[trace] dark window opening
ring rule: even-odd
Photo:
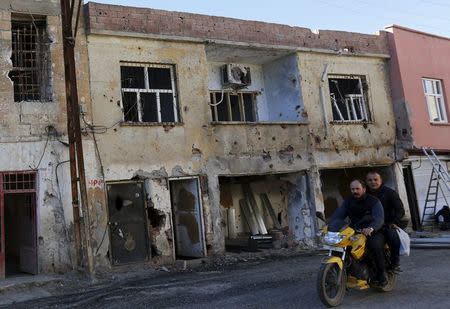
[[[239,99],[238,95],[230,95],[229,97],[230,101],[229,104],[230,104],[232,119],[232,121],[242,121],[240,108]]]
[[[341,76],[338,75],[334,76],[329,76],[329,82],[330,96],[333,114],[333,121],[371,121],[370,112],[368,107],[367,84],[364,76]]]
[[[29,101],[35,101],[46,102],[51,101],[51,76],[50,71],[51,67],[50,52],[50,41],[47,34],[47,27],[46,18],[41,16],[32,16],[16,14],[12,14],[11,30],[12,38],[12,52],[11,59],[13,67],[8,76],[13,81],[14,95],[14,102]]]
[[[252,92],[224,92],[222,96],[222,92],[211,92],[210,95],[212,117],[213,121],[221,121],[252,122],[256,122],[256,94]]]
[[[245,117],[246,121],[252,122],[256,121],[255,109],[255,105],[254,94],[250,93],[244,93],[243,96],[243,100]]]
[[[161,93],[160,97],[161,115],[161,121],[164,122],[175,122],[175,115],[174,111],[173,98],[171,94],[167,93]]]
[[[122,100],[124,115],[124,120],[126,121],[130,121],[134,122],[138,121],[138,117],[137,94],[132,92],[123,92],[122,95]]]
[[[145,81],[144,68],[141,67],[123,66],[121,68],[121,74],[122,88],[132,88],[145,89]]]
[[[170,69],[166,68],[150,67],[149,69],[148,67],[149,84],[149,88],[154,89],[172,89],[172,84],[171,73]]]
[[[124,115],[124,121],[131,122],[156,123],[175,122],[179,122],[178,107],[176,98],[175,81],[175,69],[173,65],[141,64],[130,63],[121,66],[122,104]],[[132,117],[126,114],[131,111]],[[133,97],[128,97],[128,94],[133,94]]]
[[[158,122],[157,100],[156,95],[155,93],[141,93],[141,99],[143,111],[142,121],[145,122]]]

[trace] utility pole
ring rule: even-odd
[[[64,56],[65,79],[67,114],[67,127],[69,143],[71,186],[74,226],[74,236],[77,261],[77,266],[87,266],[87,271],[92,278],[94,274],[94,267],[91,243],[89,212],[87,197],[84,162],[80,123],[78,97],[76,75],[76,68],[74,52],[75,40],[82,1],[78,0],[78,6],[76,15],[75,30],[73,30],[72,24],[75,7],[75,0],[60,0],[61,6],[61,12]],[[78,198],[80,196],[81,206]]]

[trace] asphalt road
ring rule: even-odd
[[[53,308],[57,307],[86,308],[324,308],[319,299],[316,290],[316,276],[323,256],[298,256],[269,260],[245,262],[224,269],[173,274],[169,273],[162,277],[140,279],[96,288],[85,292],[62,296],[45,298],[24,303],[14,304],[14,308]],[[402,272],[393,291],[389,293],[380,293],[374,290],[357,291],[353,290],[347,291],[342,308],[450,308],[450,250],[412,249],[411,256],[402,258]]]

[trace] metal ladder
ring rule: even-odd
[[[427,149],[423,147],[422,150],[425,155],[432,165],[432,171],[428,187],[427,192],[422,218],[422,227],[433,227],[435,222],[435,218],[434,217],[436,210],[437,203],[439,191],[441,191],[443,197],[447,205],[449,205],[448,203],[441,185],[443,185],[450,193],[450,175],[448,171],[446,166],[441,162],[432,149]]]

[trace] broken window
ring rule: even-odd
[[[447,117],[444,100],[442,89],[442,84],[440,80],[430,79],[422,79],[422,82],[430,119],[431,122],[447,122]]]
[[[50,42],[47,33],[46,17],[37,16],[13,14],[11,23],[12,43],[12,54],[11,58],[13,67],[9,74],[9,78],[12,80],[14,89],[14,102],[29,101],[37,101],[44,102],[51,101],[50,64]]]
[[[147,123],[154,123],[175,122],[179,121],[177,100],[176,100],[175,77],[175,69],[173,65],[148,64],[126,63],[122,63],[121,68],[121,77],[122,105],[124,116],[124,121],[128,122]]]
[[[328,81],[329,81],[330,96],[333,114],[333,120],[338,122],[365,121],[369,121],[371,120],[369,108],[368,109],[367,84],[364,76],[333,75],[329,75]]]
[[[211,105],[211,109],[213,121],[223,121],[252,122],[256,121],[256,92],[223,92],[211,92],[210,95]]]

